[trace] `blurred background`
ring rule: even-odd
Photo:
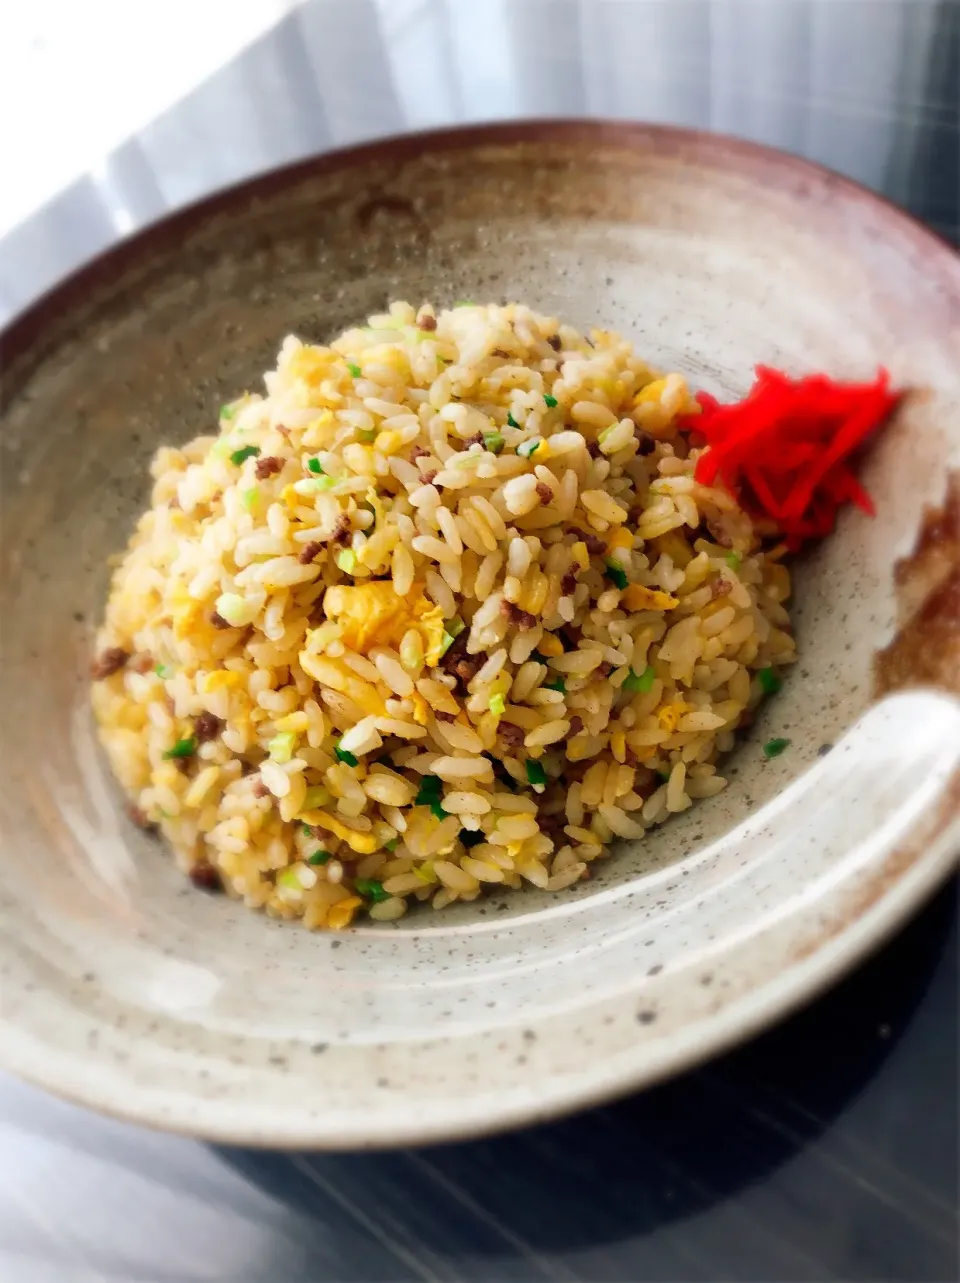
[[[0,1077],[0,1277],[7,1283],[359,1280],[935,1280],[957,1280],[957,887],[951,886],[896,942],[815,1006],[742,1050],[661,1089],[567,1122],[487,1142],[385,1156],[286,1156],[217,1149],[99,1119]],[[955,243],[960,242],[960,5],[954,0],[247,0],[32,0],[0,7],[0,321],[14,314],[81,262],[170,210],[253,173],[324,150],[406,130],[525,116],[592,116],[655,120],[733,133],[802,153],[887,194]]]

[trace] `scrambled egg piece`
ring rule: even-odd
[[[666,385],[666,379],[660,378],[649,383],[638,392],[634,398],[634,404],[655,403],[660,401],[662,395]]]
[[[675,733],[680,719],[686,712],[690,711],[691,706],[681,699],[660,708],[657,714],[658,722],[661,728],[671,734]]]
[[[631,584],[625,589],[621,599],[624,606],[630,611],[655,610],[667,611],[676,608],[679,603],[677,598],[665,592],[651,589],[639,584]]]
[[[390,581],[377,581],[353,586],[336,585],[328,589],[324,597],[323,606],[327,618],[339,625],[343,642],[358,653],[365,654],[375,646],[399,645],[406,630],[416,629],[422,637],[426,662],[431,666],[438,664],[443,650],[444,630],[442,611],[424,596],[422,585],[415,582],[408,597],[398,597]]]
[[[371,833],[361,833],[346,826],[340,820],[323,810],[303,811],[298,818],[304,823],[327,830],[348,844],[352,850],[361,855],[370,854],[378,849],[379,843],[376,837]]]
[[[329,373],[331,364],[336,358],[330,349],[305,345],[294,352],[289,359],[287,370],[292,377],[304,383],[309,387],[316,388]]]
[[[625,527],[621,527],[613,533],[607,543],[607,553],[612,555],[619,550],[629,550],[633,548],[634,537]]]
[[[201,612],[201,603],[191,597],[182,581],[176,580],[170,590],[168,598],[170,616],[173,624],[175,636],[182,638],[189,636],[199,623]]]

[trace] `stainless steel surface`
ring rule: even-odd
[[[633,1101],[516,1137],[434,1151],[381,1156],[291,1157],[216,1150],[179,1138],[143,1133],[63,1105],[9,1080],[0,1080],[0,1277],[7,1283],[220,1279],[242,1283],[353,1279],[955,1279],[957,1275],[957,952],[955,888],[950,888],[897,943],[812,1010],[721,1063]],[[0,316],[12,314],[83,260],[168,210],[251,173],[330,147],[403,130],[480,119],[549,115],[649,118],[733,132],[801,152],[888,194],[956,242],[960,237],[960,5],[932,0],[320,0],[294,7],[279,3],[276,26],[0,241]]]

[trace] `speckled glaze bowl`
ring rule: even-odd
[[[81,272],[15,322],[4,338],[2,461],[0,876],[0,1065],[73,1100],[144,1123],[245,1144],[364,1147],[462,1135],[533,1120],[658,1080],[742,1038],[816,992],[884,938],[949,873],[958,843],[960,705],[945,689],[960,684],[957,506],[947,493],[960,461],[960,265],[951,251],[893,208],[836,176],[784,155],[720,138],[646,126],[534,123],[407,138],[314,160],[234,189],[150,229]],[[86,683],[92,629],[105,593],[107,555],[120,549],[148,492],[147,462],[156,445],[207,429],[221,401],[258,382],[286,332],[321,340],[394,299],[517,299],[580,324],[619,328],[652,360],[721,395],[743,392],[755,363],[868,377],[880,362],[914,391],[864,465],[878,519],[845,512],[835,535],[797,565],[794,616],[802,659],[734,757],[731,788],[624,849],[575,894],[528,893],[334,935],[312,934],[191,889],[161,847],[130,824],[92,733]],[[760,745],[774,734],[792,741],[783,757],[767,762]],[[923,688],[876,701],[877,690]]]

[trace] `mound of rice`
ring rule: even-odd
[[[715,764],[771,681],[768,672],[796,657],[786,609],[789,574],[727,492],[695,483],[696,438],[677,419],[697,409],[680,374],[657,375],[615,334],[594,329],[588,336],[522,306],[461,306],[440,313],[399,302],[324,348],[286,338],[263,396],[247,394],[221,410],[219,435],[157,451],[152,501],[115,572],[94,666],[93,702],[106,752],[140,822],[159,827],[197,886],[222,887],[251,907],[316,927],[343,928],[362,910],[378,921],[397,919],[417,900],[439,907],[476,898],[488,885],[559,890],[585,878],[616,838],[642,839],[647,828],[724,789]]]

